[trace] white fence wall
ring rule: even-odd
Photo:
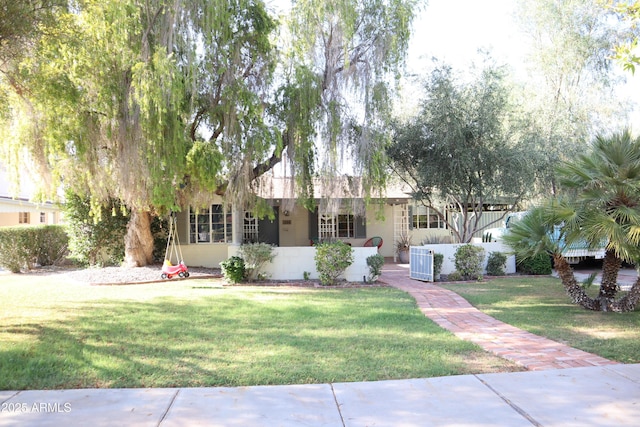
[[[501,252],[507,255],[507,259],[505,269],[505,274],[512,274],[516,272],[516,268],[515,255],[509,254],[510,248],[500,242],[492,242],[488,243],[474,243],[475,246],[479,246],[485,248],[485,257],[483,265],[483,274],[486,274],[486,266],[488,257],[491,252]],[[462,246],[464,244],[433,244],[429,245],[421,246],[430,249],[435,253],[440,253],[444,255],[443,266],[442,264],[441,274],[447,275],[455,271],[455,253],[458,247]]]
[[[303,280],[305,271],[309,273],[309,278],[314,279],[320,278],[315,265],[315,247],[307,246],[301,247],[274,247],[275,257],[271,263],[262,268],[261,272],[265,274],[270,280]],[[378,253],[376,247],[353,247],[353,253],[354,261],[350,267],[348,267],[343,276],[347,281],[354,282],[362,282],[364,278],[369,276],[369,268],[366,263],[366,259],[370,256]],[[237,254],[239,247],[231,245],[228,249],[228,256],[230,257]]]
[[[487,225],[487,228],[496,228],[504,226],[504,220],[505,212],[501,211],[483,211],[478,226],[479,229]],[[478,231],[472,235],[477,238],[482,238],[484,230]],[[460,217],[457,222],[459,229],[462,229],[462,218]]]

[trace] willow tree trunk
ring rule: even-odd
[[[148,265],[153,262],[153,254],[154,242],[151,230],[151,216],[150,212],[137,209],[133,209],[127,227],[127,232],[125,236],[125,265],[128,267],[140,267]]]

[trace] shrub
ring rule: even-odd
[[[449,235],[428,235],[430,236],[426,236],[423,240],[422,239],[420,245],[425,246],[423,245],[440,244],[449,244],[453,243],[453,237]]]
[[[65,216],[68,225],[69,247],[72,257],[81,264],[96,265],[102,264],[113,265],[120,264],[124,258],[124,238],[129,217],[118,201],[112,201],[98,208],[98,212],[92,209],[89,199],[69,191],[66,193]]]
[[[552,271],[552,265],[550,257],[545,253],[541,253],[532,258],[522,259],[517,259],[517,267],[518,271],[524,274],[541,275],[550,275]]]
[[[379,254],[375,254],[367,257],[366,262],[369,268],[370,274],[368,280],[374,282],[380,276],[382,268],[384,264],[384,257]]]
[[[35,254],[33,254],[29,247],[29,242],[32,238],[33,233],[32,231],[33,227],[26,226],[24,227],[4,227],[0,229],[0,267],[8,270],[14,273],[18,273],[24,268],[31,268]]]
[[[351,247],[343,242],[338,241],[336,242],[329,242],[321,243],[316,246],[316,252],[315,257],[316,267],[320,277],[320,281],[322,285],[334,285],[337,279],[353,262],[353,251]]]
[[[38,227],[36,235],[36,240],[35,244],[36,254],[36,262],[40,265],[55,265],[65,258],[68,252],[68,248],[69,238],[65,227],[58,225],[46,225]]]
[[[31,269],[35,263],[42,265],[51,265],[62,259],[66,253],[68,239],[63,227],[56,225],[48,225],[46,226],[29,226],[7,227],[0,228],[0,266],[14,273],[18,273],[23,269]]]
[[[239,252],[240,257],[244,260],[244,264],[246,271],[246,276],[249,281],[253,281],[257,279],[261,268],[267,263],[271,262],[275,256],[273,253],[273,246],[266,243],[251,243],[241,245]]]
[[[466,244],[457,248],[454,256],[455,258],[455,265],[456,269],[462,276],[466,280],[482,280],[482,269],[485,252],[485,250],[481,247],[470,244]]]
[[[153,256],[154,262],[158,262],[162,263],[164,261],[168,241],[169,229],[170,224],[167,218],[154,217],[151,223],[151,231],[154,239],[154,243]]]
[[[504,253],[498,252],[491,252],[488,258],[486,270],[487,270],[487,274],[494,276],[501,276],[505,275],[505,266],[507,257]]]
[[[433,256],[433,270],[434,278],[438,276],[441,272],[444,259],[444,255],[440,253],[434,253]]]
[[[460,272],[456,271],[454,271],[447,276],[447,280],[450,281],[459,281],[463,280],[462,274]]]
[[[246,272],[244,260],[238,256],[233,256],[220,263],[223,275],[228,282],[233,283],[239,283],[243,281],[246,276]]]

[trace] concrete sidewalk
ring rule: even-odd
[[[307,385],[263,386],[232,388],[133,389],[95,389],[39,391],[0,391],[0,426],[163,426],[334,426],[338,427],[373,426],[545,426],[579,427],[590,426],[637,426],[640,419],[640,365],[621,365],[528,372],[455,376],[423,379]]]

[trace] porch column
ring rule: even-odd
[[[232,210],[232,245],[241,245],[243,241],[244,221],[244,212],[242,209],[238,209],[234,204]]]

